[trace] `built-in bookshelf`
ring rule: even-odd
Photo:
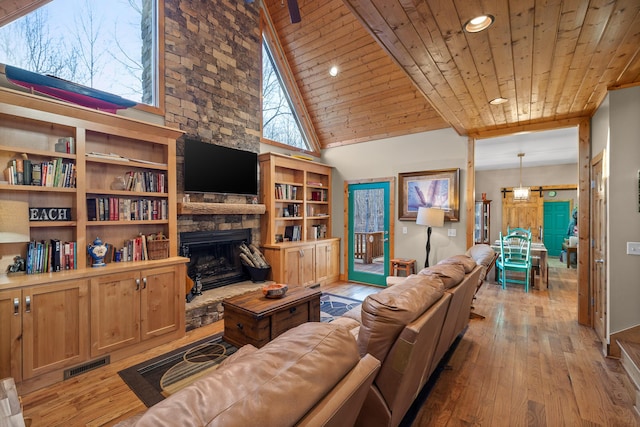
[[[271,272],[273,280],[292,285],[306,285],[314,283],[329,283],[339,278],[339,238],[332,238],[331,219],[331,184],[332,168],[327,165],[276,153],[264,153],[259,156],[261,196],[267,212],[261,218],[262,249],[272,268]]]
[[[0,311],[11,314],[0,325],[0,358],[0,377],[13,376],[20,390],[26,391],[62,380],[64,370],[72,367],[82,370],[85,363],[108,354],[115,358],[144,350],[184,335],[186,259],[177,255],[176,141],[182,131],[0,87],[0,203],[21,202],[29,207],[28,242],[0,243],[0,260],[18,254],[24,258],[28,270],[8,274],[0,273]],[[99,239],[105,244],[104,264],[96,262],[88,254],[88,249]]]

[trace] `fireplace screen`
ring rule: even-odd
[[[239,246],[243,243],[251,244],[251,229],[242,229],[240,230],[202,231],[180,233],[180,255],[191,258],[186,271],[188,275],[194,282],[199,282],[202,286],[202,290],[207,290],[250,279],[241,263]]]

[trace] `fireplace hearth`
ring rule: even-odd
[[[239,257],[240,253],[239,247],[242,243],[251,244],[251,229],[240,229],[236,230],[180,232],[180,254],[191,259],[187,267],[187,274],[194,282],[202,285],[202,291],[208,290],[247,280],[249,276],[243,267]]]

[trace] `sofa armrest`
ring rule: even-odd
[[[380,361],[367,353],[350,372],[312,409],[301,419],[297,426],[311,426],[318,425],[318,420],[322,420],[324,427],[340,427],[354,424],[373,381],[380,367]]]

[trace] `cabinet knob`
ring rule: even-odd
[[[242,323],[237,323],[237,328],[241,330],[243,330],[243,326],[244,327]]]
[[[14,306],[14,315],[19,315],[19,298],[14,298],[13,304]]]
[[[295,313],[297,311],[297,307],[291,307],[289,310],[290,313]]]

